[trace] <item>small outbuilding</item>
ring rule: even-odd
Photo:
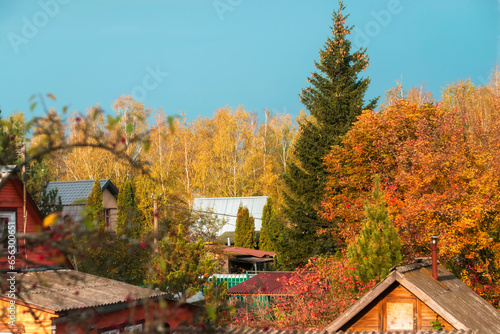
[[[414,263],[393,268],[392,272],[381,282],[326,328],[328,332],[347,331],[378,331],[382,332],[391,331],[428,331],[438,328],[446,330],[470,330],[475,332],[493,334],[500,334],[500,312],[450,272],[436,262],[433,267],[431,259],[423,259]]]

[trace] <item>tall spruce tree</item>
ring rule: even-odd
[[[256,238],[254,218],[250,216],[248,208],[244,206],[240,205],[238,209],[236,225],[235,234],[235,246],[240,247],[252,249],[256,248]]]
[[[323,160],[333,145],[341,144],[341,139],[364,109],[374,109],[377,98],[365,105],[364,98],[369,82],[368,78],[359,78],[358,74],[368,66],[368,61],[365,48],[351,53],[351,42],[346,38],[353,28],[345,25],[345,19],[349,16],[342,13],[345,8],[339,0],[339,10],[333,13],[333,39],[329,37],[320,53],[320,61],[315,63],[318,72],[313,72],[308,80],[311,85],[301,91],[301,101],[310,113],[310,117],[304,117],[299,122],[299,132],[294,144],[294,153],[284,175],[285,188],[283,213],[289,222],[286,231],[286,241],[280,245],[280,262],[283,267],[292,268],[307,261],[312,255],[332,253],[336,251],[336,239],[327,228],[333,228],[332,224],[320,219],[317,214],[322,200],[327,174],[324,167]]]
[[[380,187],[380,179],[378,175],[374,179],[375,186],[372,195],[373,203],[371,204],[367,201],[365,204],[365,218],[360,234],[353,243],[349,245],[347,252],[348,260],[357,267],[355,274],[364,282],[368,282],[375,278],[378,282],[388,274],[391,267],[401,264],[402,259],[401,250],[401,241],[398,235],[397,229],[391,224],[389,214]]]
[[[117,202],[117,233],[122,234],[134,239],[138,239],[143,231],[142,230],[140,224],[140,220],[138,214],[138,207],[135,198],[134,191],[131,180],[126,180],[124,183],[122,188],[118,195]]]
[[[92,190],[88,197],[87,201],[88,217],[94,224],[98,229],[104,231],[105,229],[105,222],[104,217],[103,202],[102,191],[99,178],[97,178],[94,183]]]
[[[278,217],[272,199],[269,197],[263,209],[262,218],[262,224],[260,232],[259,245],[259,250],[272,251],[277,251],[277,243],[281,235],[282,224],[278,221]]]

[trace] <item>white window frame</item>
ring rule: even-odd
[[[134,332],[141,333],[143,329],[143,325],[141,324],[137,324],[135,325],[125,326],[124,329],[125,332],[132,333]]]

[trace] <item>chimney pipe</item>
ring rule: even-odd
[[[438,280],[437,263],[437,246],[438,236],[431,236],[431,248],[432,268],[432,275],[433,279]]]

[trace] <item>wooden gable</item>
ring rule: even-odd
[[[371,330],[375,331],[414,330],[433,330],[433,322],[437,320],[442,324],[443,329],[449,330],[456,329],[440,317],[418,298],[397,282],[395,282],[380,295],[341,328],[344,331],[367,331]]]

